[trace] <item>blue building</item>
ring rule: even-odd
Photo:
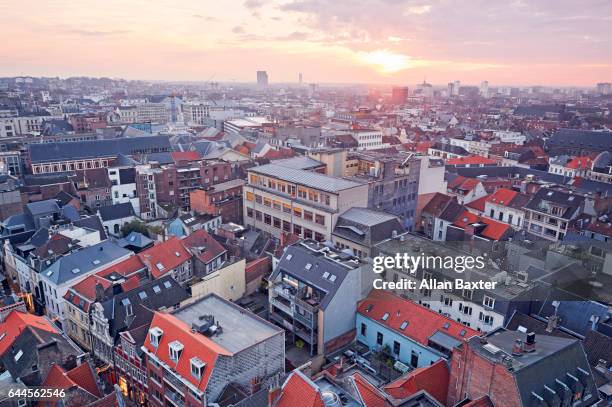
[[[356,316],[356,340],[367,346],[373,351],[381,351],[385,350],[394,358],[405,364],[415,368],[427,366],[442,358],[448,358],[454,348],[470,337],[479,335],[478,332],[414,302],[399,297],[381,290],[373,290],[368,297],[361,302],[358,308]]]

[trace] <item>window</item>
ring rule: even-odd
[[[248,207],[247,208],[247,217],[253,218],[254,214],[254,212],[252,208]]]
[[[408,321],[403,321],[400,327],[400,330],[403,330],[401,331],[405,330],[408,325]]]
[[[302,216],[302,210],[299,208],[295,208],[294,206],[293,211],[293,215],[298,218],[301,218]]]
[[[280,230],[281,226],[281,220],[278,218],[274,217],[273,220],[273,225],[275,228],[279,228]]]
[[[411,360],[410,364],[414,367],[418,367],[418,360],[419,358],[417,353],[413,351],[411,353]]]
[[[488,308],[491,308],[491,310],[494,306],[495,301],[494,298],[489,297],[485,295],[483,299],[483,305]]]
[[[468,289],[464,289],[462,293],[462,296],[466,298],[471,300],[472,298],[472,294],[473,294],[472,290]]]
[[[315,216],[315,221],[316,223],[321,225],[325,225],[325,217],[321,215],[317,214]]]
[[[385,313],[382,318],[383,321],[386,321],[388,319],[389,315],[389,313]]]
[[[158,327],[153,327],[149,332],[149,336],[150,342],[152,346],[157,347],[159,346],[159,343],[163,334],[163,331]]]
[[[305,210],[304,213],[304,219],[308,221],[313,221],[313,213]]]
[[[400,353],[400,343],[396,341],[394,341],[393,346],[393,352],[395,355],[399,355]]]
[[[365,323],[361,323],[360,331],[361,335],[362,336],[366,336],[367,332],[367,325]]]
[[[246,192],[246,200],[249,201],[253,201],[254,197],[254,194],[251,192]]]
[[[293,225],[293,233],[299,236],[301,235],[302,231],[302,230],[301,226],[297,225]]]
[[[172,361],[177,362],[178,362],[179,359],[182,352],[184,348],[184,346],[181,342],[177,341],[173,341],[168,345],[169,349],[169,356]]]
[[[376,342],[378,345],[382,345],[383,341],[383,334],[381,332],[377,332],[377,338]]]
[[[264,223],[268,225],[271,225],[272,221],[272,219],[271,215],[267,214],[264,214],[263,220],[264,218]]]
[[[197,357],[193,357],[190,361],[191,371],[191,375],[198,380],[201,379],[206,363]]]

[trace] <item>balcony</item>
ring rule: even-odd
[[[290,302],[280,297],[275,297],[271,298],[270,303],[285,313],[290,316],[293,316],[293,310]]]
[[[174,388],[174,393],[178,394],[180,397],[184,396],[184,390],[183,392],[184,385],[181,381],[172,375],[170,374],[165,374],[163,378],[163,381],[167,384],[168,384]],[[165,387],[168,389],[168,386]]]
[[[176,407],[181,407],[185,405],[184,399],[185,398],[179,395],[181,394],[176,393],[169,389],[165,391],[165,398],[173,405],[178,406]]]

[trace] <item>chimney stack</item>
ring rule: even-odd
[[[558,325],[558,321],[559,317],[555,314],[548,317],[546,332],[550,333],[552,332],[556,329]]]
[[[536,343],[535,338],[535,334],[534,332],[530,332],[527,334],[527,338],[523,348],[524,352],[534,352],[535,350]]]
[[[516,339],[515,343],[512,349],[512,355],[515,356],[521,356],[523,353],[523,341],[520,339]]]

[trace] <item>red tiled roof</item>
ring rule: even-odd
[[[145,268],[145,265],[142,261],[138,256],[130,256],[130,257],[122,261],[102,270],[96,274],[103,277],[107,276],[113,273],[116,273],[125,277],[130,275]]]
[[[67,377],[71,379],[75,384],[84,389],[95,396],[101,397],[100,391],[98,387],[94,373],[89,363],[82,363],[82,364],[74,368],[66,373]]]
[[[453,225],[465,229],[469,225],[475,223],[483,223],[487,225],[482,232],[482,236],[486,237],[493,240],[500,240],[511,227],[507,224],[473,214],[466,210],[460,215],[456,219]]]
[[[205,390],[217,359],[219,355],[231,355],[228,351],[207,337],[197,332],[192,332],[191,326],[182,321],[170,314],[155,312],[151,324],[151,328],[157,327],[161,329],[163,333],[158,347],[156,348],[150,344],[150,335],[147,335],[144,345],[145,348],[170,367],[184,379],[186,379],[200,390]],[[190,360],[196,357],[206,364],[203,374],[200,381],[191,374]],[[184,347],[178,362],[172,361],[169,356],[168,344],[174,341],[179,341]]]
[[[612,223],[606,223],[597,221],[588,225],[587,230],[594,233],[600,234],[606,236],[612,236]]]
[[[234,150],[245,155],[249,155],[250,153],[250,149],[247,147],[243,145],[239,145],[234,148]]]
[[[428,213],[438,215],[442,212],[447,205],[449,201],[453,200],[454,198],[448,195],[441,193],[437,192],[433,194],[433,195],[427,203],[423,208],[421,212],[424,213]]]
[[[488,201],[495,204],[504,205],[508,206],[508,205],[519,193],[515,191],[505,188],[499,188],[489,197]]]
[[[184,247],[179,238],[173,236],[165,241],[157,244],[152,247],[141,252],[137,255],[149,268],[153,277],[158,278],[164,275],[175,268],[191,259],[191,253]]]
[[[83,363],[67,372],[58,365],[54,364],[49,371],[42,385],[44,387],[50,388],[67,389],[78,387],[88,392],[92,395],[98,398],[102,396],[98,387],[94,373],[92,369],[88,363]],[[51,402],[51,405],[56,405],[55,402]],[[38,405],[46,405],[41,403]]]
[[[196,256],[205,264],[223,254],[226,250],[222,245],[203,229],[199,229],[188,236],[182,239],[182,243],[187,247],[196,250],[196,252],[202,252]]]
[[[424,390],[437,400],[444,405],[446,404],[450,372],[447,363],[443,358],[431,365],[419,368],[414,370],[390,383],[384,387],[385,392],[394,398],[400,400],[407,398],[420,391]]]
[[[446,334],[460,341],[479,334],[478,332],[440,314],[411,301],[381,290],[372,290],[366,299],[362,300],[358,307],[358,313],[368,318],[424,345],[428,345],[428,338],[438,331]],[[409,323],[404,330],[399,329],[405,320]],[[385,322],[381,319],[386,313],[390,314]],[[448,323],[448,328],[443,327]],[[464,336],[460,334],[465,331]]]
[[[464,404],[463,403],[463,407],[494,407],[494,405],[490,399],[488,395],[483,395],[483,396],[475,400],[469,401],[468,403]]]
[[[469,178],[462,176],[458,176],[448,183],[448,189],[457,189],[471,191],[480,181],[474,178]]]
[[[474,155],[470,156],[448,159],[445,164],[452,165],[491,165],[496,164],[495,160],[480,156]]]
[[[315,384],[302,373],[296,370],[297,371],[292,372],[282,387],[281,394],[274,407],[325,407],[320,390]]]
[[[96,297],[96,284],[100,284],[104,290],[112,286],[112,282],[98,275],[91,275],[86,278],[80,282],[71,287],[72,290],[77,293],[82,297],[91,301],[94,301]],[[68,291],[64,297],[67,299]]]
[[[362,399],[367,407],[386,407],[390,406],[386,399],[379,389],[378,389],[358,373],[355,373],[353,376],[357,390]]]
[[[4,354],[24,330],[27,327],[38,329],[53,333],[58,333],[58,331],[52,324],[52,323],[43,317],[37,316],[27,313],[21,312],[17,310],[13,310],[8,314],[3,323],[0,324],[0,336],[2,336],[2,340],[0,340],[0,355]]]
[[[581,157],[576,157],[569,161],[565,166],[566,167],[572,169],[590,169],[592,166],[593,161],[590,157],[586,156],[579,156]]]
[[[480,212],[484,212],[485,208],[485,203],[488,201],[489,195],[484,196],[464,205]]]
[[[262,157],[264,157],[270,160],[272,160],[288,158],[294,157],[296,154],[292,149],[282,148],[278,150],[272,149],[271,149]]]
[[[180,151],[178,152],[172,152],[171,155],[172,158],[175,163],[181,161],[196,161],[201,159],[202,158],[201,154],[197,151],[186,151],[182,152]]]

